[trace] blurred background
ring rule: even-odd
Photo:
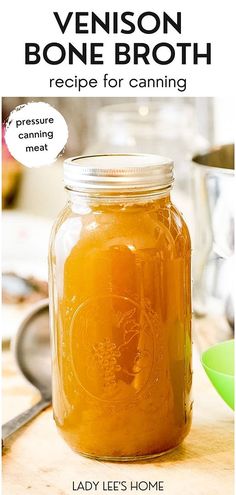
[[[202,164],[213,166],[209,185],[207,167],[203,170],[200,159],[194,164],[191,157],[204,154],[209,148],[233,142],[233,114],[231,100],[226,98],[48,98],[15,98],[3,98],[3,122],[14,108],[29,101],[46,101],[62,113],[69,127],[69,137],[63,156],[53,165],[36,169],[29,169],[16,162],[9,153],[3,139],[2,195],[3,213],[3,340],[9,340],[16,332],[20,322],[34,302],[47,296],[47,256],[48,240],[53,221],[65,203],[66,197],[63,187],[63,159],[69,156],[84,154],[115,152],[144,152],[162,154],[174,159],[176,180],[173,195],[174,202],[183,213],[190,229],[193,243],[193,306],[195,316],[194,329],[195,339],[201,349],[215,342],[232,336],[233,320],[233,299],[232,261],[233,257],[232,208],[233,199],[232,178],[232,150],[227,148],[221,157],[223,161]]]

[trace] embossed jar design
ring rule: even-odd
[[[64,168],[65,186],[68,192],[68,203],[55,223],[51,238],[49,259],[50,277],[50,307],[52,327],[53,397],[54,418],[61,433],[69,445],[78,452],[91,457],[108,460],[132,460],[159,455],[179,445],[189,431],[191,420],[191,321],[190,242],[188,230],[180,214],[171,202],[170,191],[173,181],[173,164],[171,160],[155,155],[97,155],[67,159]]]

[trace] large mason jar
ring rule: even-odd
[[[64,167],[64,178],[68,196],[68,202],[56,221],[52,232],[49,258],[50,270],[50,306],[52,326],[53,384],[53,405],[55,421],[66,442],[76,451],[87,456],[105,460],[132,460],[153,457],[164,453],[178,446],[188,433],[191,421],[191,314],[190,239],[186,224],[169,197],[173,181],[173,164],[171,160],[155,155],[127,155],[77,156],[66,161]]]

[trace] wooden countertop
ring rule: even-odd
[[[77,484],[80,480],[99,481],[97,492],[94,488],[87,493],[105,493],[102,488],[102,482],[124,480],[129,488],[125,491],[111,491],[107,493],[125,493],[129,494],[154,493],[162,493],[166,495],[233,495],[233,413],[224,403],[210,384],[200,364],[197,353],[194,357],[194,416],[191,432],[181,447],[171,453],[148,462],[128,463],[106,463],[87,459],[71,451],[58,434],[52,418],[51,408],[46,411],[15,435],[4,451],[3,460],[3,495],[70,495],[74,493],[85,493],[85,490],[73,491],[73,481]],[[37,401],[37,394],[18,372],[11,352],[7,349],[3,354],[3,422],[8,420]],[[149,491],[142,491],[146,484],[141,484],[142,490],[130,490],[130,480],[153,482],[160,480],[164,480],[164,491],[160,492],[151,487]]]

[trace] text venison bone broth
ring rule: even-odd
[[[211,43],[205,43],[205,47],[200,49],[197,42],[191,42],[181,41],[174,44],[168,42],[167,34],[172,33],[182,34],[182,13],[177,11],[175,16],[171,16],[166,12],[158,13],[151,11],[142,12],[139,16],[134,12],[106,12],[101,16],[93,12],[75,12],[69,11],[65,16],[57,12],[53,12],[54,19],[57,24],[60,33],[64,34],[70,32],[74,35],[83,35],[83,41],[86,34],[97,36],[98,41],[100,35],[106,33],[109,39],[110,34],[130,35],[134,33],[141,33],[147,36],[147,42],[138,43],[120,42],[114,42],[114,64],[119,65],[133,64],[137,65],[141,63],[150,64],[169,65],[177,58],[183,66],[188,63],[197,65],[203,58],[207,64],[211,64]],[[38,64],[43,61],[51,65],[59,65],[65,61],[70,65],[77,63],[96,65],[104,64],[103,43],[99,42],[81,42],[74,44],[70,42],[64,44],[53,41],[42,46],[37,43],[25,42],[25,64],[30,65]],[[150,34],[163,33],[163,41],[156,43],[156,37],[154,42],[151,42]]]

